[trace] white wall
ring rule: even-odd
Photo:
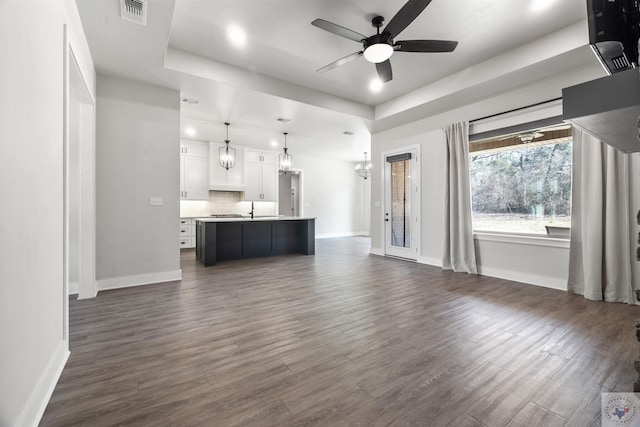
[[[384,205],[383,195],[382,152],[415,144],[421,144],[421,245],[419,262],[441,266],[443,246],[444,180],[445,138],[441,128],[446,124],[464,120],[468,121],[560,97],[562,88],[601,76],[601,70],[595,65],[560,74],[473,104],[466,105],[372,135],[372,157],[374,173],[371,194],[372,253],[384,253],[383,213]],[[480,237],[476,242],[478,253],[479,270],[482,274],[549,287],[566,289],[568,262],[568,244],[560,243],[541,244],[521,239],[493,239]]]
[[[68,356],[68,345],[64,335],[64,307],[67,296],[63,280],[63,178],[64,60],[65,56],[64,25],[68,25],[70,42],[76,46],[76,56],[89,82],[89,90],[93,92],[94,70],[87,44],[84,38],[75,2],[24,2],[0,0],[0,129],[0,297],[0,426],[28,426],[37,425]]]
[[[304,216],[317,217],[315,225],[316,237],[320,238],[366,234],[368,230],[362,228],[366,226],[362,221],[364,214],[361,203],[362,179],[356,176],[354,164],[350,162],[300,156],[294,156],[294,168],[302,170],[302,212]]]
[[[70,88],[69,93],[68,124],[69,122],[68,135],[69,140],[68,149],[68,201],[69,216],[68,221],[69,226],[68,231],[69,246],[68,250],[69,266],[69,294],[77,294],[79,290],[80,270],[79,266],[80,256],[80,193],[81,189],[80,182],[80,115],[81,105],[78,97],[73,88]]]
[[[357,191],[356,189],[357,205],[357,210],[362,213],[356,215],[355,229],[359,230],[359,234],[370,236],[370,226],[371,212],[370,208],[371,202],[371,178],[365,179],[357,177],[356,181]],[[361,163],[353,165],[354,171],[356,166],[361,165]]]
[[[180,279],[179,250],[179,132],[180,117],[179,92],[128,80],[98,76],[97,87],[96,139],[97,235],[97,260],[96,271],[98,289],[122,287]],[[164,206],[150,206],[149,197],[163,197]]]

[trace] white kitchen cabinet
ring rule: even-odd
[[[195,247],[195,221],[191,218],[180,218],[180,248],[191,248]]]
[[[210,174],[209,189],[220,191],[245,191],[244,176],[244,147],[232,146],[236,151],[236,161],[235,166],[227,170],[219,164],[219,148],[224,146],[224,143],[210,142]]]
[[[209,200],[209,144],[205,142],[193,141],[182,141],[180,145],[180,200]]]
[[[259,201],[277,201],[278,177],[278,155],[274,153],[247,150],[245,151],[244,174],[245,189],[244,196],[244,200]]]

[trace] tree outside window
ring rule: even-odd
[[[566,137],[557,142],[558,138],[531,145],[519,143],[496,149],[475,151],[470,154],[470,179],[472,198],[472,208],[474,231],[490,231],[547,234],[545,226],[556,227],[570,227],[571,195],[572,142]]]

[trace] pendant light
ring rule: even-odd
[[[235,166],[236,158],[236,150],[230,147],[229,135],[228,131],[230,123],[225,122],[226,128],[226,133],[225,146],[219,148],[219,164],[227,170]]]
[[[367,152],[364,152],[364,156],[365,158],[364,163],[361,167],[360,164],[356,169],[356,174],[366,180],[367,179],[371,176],[371,164],[367,164]]]
[[[284,150],[283,154],[279,155],[279,169],[282,173],[286,174],[287,172],[291,171],[292,165],[292,155],[288,154],[288,150],[286,142],[288,133],[284,131]]]

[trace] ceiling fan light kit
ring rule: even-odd
[[[372,45],[371,45],[364,50],[364,56],[367,61],[374,63],[380,63],[385,61],[390,58],[393,53],[393,48],[391,45],[384,43],[377,43]]]
[[[321,19],[314,19],[312,25],[339,36],[362,44],[363,50],[353,53],[317,70],[319,72],[325,72],[345,64],[362,56],[368,61],[376,64],[377,75],[384,84],[392,79],[392,69],[389,59],[394,52],[420,52],[424,53],[437,52],[453,52],[457,46],[458,41],[430,40],[418,40],[394,41],[395,37],[399,34],[420,15],[432,0],[409,0],[396,14],[381,33],[380,29],[384,24],[383,16],[377,16],[372,19],[372,25],[376,30],[376,34],[368,37],[340,25]]]

